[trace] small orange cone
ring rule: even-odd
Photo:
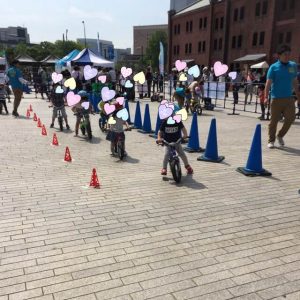
[[[58,146],[59,145],[58,140],[55,132],[53,135],[52,145]]]
[[[46,130],[45,125],[42,125],[42,135],[46,135],[45,136],[47,135],[47,131]]]
[[[68,162],[72,162],[72,158],[68,147],[66,147],[65,155],[64,160],[64,161]]]
[[[37,125],[37,127],[41,128],[42,126],[40,119],[41,118],[38,118]]]
[[[35,112],[34,114],[33,121],[37,121],[37,117]]]
[[[90,187],[92,187],[100,189],[100,185],[96,171],[95,167],[94,169],[93,167],[92,174],[90,183]]]
[[[30,103],[29,111],[32,112],[33,111],[32,106]]]
[[[30,111],[31,110],[27,109],[26,117],[29,118],[30,118]]]

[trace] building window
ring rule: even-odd
[[[241,48],[242,46],[242,35],[239,35],[238,38],[237,48]]]
[[[236,36],[233,36],[232,39],[232,48],[235,48],[236,46]]]
[[[202,48],[202,42],[200,42],[202,41],[198,42],[198,53],[200,53]]]
[[[189,29],[191,33],[193,29],[193,21],[190,21],[189,25]]]
[[[203,24],[203,20],[201,17],[199,20],[199,29],[202,29]]]
[[[174,33],[176,36],[177,32],[177,25],[175,25],[174,28]]]
[[[294,10],[295,8],[295,0],[290,0],[290,7],[289,5],[290,10]]]
[[[264,1],[263,4],[262,11],[262,15],[266,15],[267,14],[268,6],[268,1]]]
[[[260,2],[257,2],[256,5],[255,11],[255,15],[256,17],[260,16]]]
[[[220,22],[220,29],[223,29],[224,25],[224,17],[221,17]]]
[[[189,30],[189,22],[186,22],[186,32],[190,31]]]
[[[176,49],[177,49],[175,45],[173,48],[173,54],[176,55]]]
[[[180,34],[180,24],[178,24],[177,31],[178,34]]]
[[[240,8],[240,20],[243,20],[244,18],[245,9],[244,6]]]
[[[286,6],[286,0],[284,0],[280,3],[282,3],[281,8],[282,11],[285,11],[287,7]]]
[[[188,44],[185,44],[185,54],[189,53],[188,52]]]
[[[260,35],[259,41],[259,45],[264,45],[265,32],[261,32]]]
[[[179,55],[180,50],[180,46],[178,44],[177,46],[177,55]]]
[[[216,39],[214,39],[214,51],[218,50],[217,49],[218,40]]]
[[[219,24],[219,20],[217,17],[215,20],[215,30],[218,30]]]
[[[203,23],[205,29],[207,26],[207,17],[205,17],[204,20],[204,25]]]
[[[192,45],[193,44],[189,43],[189,54],[193,53],[192,52]]]
[[[238,9],[237,7],[234,11],[234,15],[233,20],[236,21],[238,20]]]
[[[219,38],[219,50],[222,50],[222,38]]]
[[[283,43],[284,35],[283,33],[279,33],[278,40],[278,44],[282,44]]]
[[[205,52],[206,50],[206,41],[203,41],[202,46],[202,51]]]
[[[289,44],[291,43],[292,37],[292,33],[291,32],[287,32],[285,42]]]
[[[252,46],[256,46],[257,44],[258,35],[256,31],[253,35]]]

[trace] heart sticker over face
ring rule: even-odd
[[[57,86],[57,89],[56,87],[55,93],[60,94],[64,92],[64,91],[61,86]]]
[[[116,120],[112,117],[109,117],[108,122],[109,125],[113,125],[116,124]]]
[[[187,120],[188,116],[187,112],[185,108],[182,109],[176,112],[176,115],[181,115],[181,119],[184,121]]]
[[[233,71],[235,72],[231,72],[227,75],[233,80],[235,80],[237,77],[237,72]]]
[[[124,97],[118,97],[117,99],[116,97],[116,102],[120,104],[121,105],[123,105],[125,100]]]
[[[168,103],[168,101],[167,100],[163,100],[159,103],[162,105]]]
[[[74,90],[76,87],[76,82],[74,78],[72,77],[68,79],[64,82],[64,86],[67,87],[68,87],[72,90]]]
[[[108,103],[107,102],[104,106],[104,110],[106,113],[108,115],[115,111],[115,105],[111,105]]]
[[[124,78],[125,78],[131,75],[132,73],[132,69],[130,68],[122,67],[121,69],[121,73]]]
[[[186,62],[180,61],[181,60],[176,60],[175,65],[176,68],[179,72],[185,69],[187,65]]]
[[[117,112],[116,116],[119,118],[120,118],[124,121],[127,121],[129,117],[129,116],[128,112],[126,108],[123,109]]]
[[[167,121],[167,124],[171,125],[175,124],[175,120],[171,117],[169,117]]]
[[[169,107],[168,107],[164,104],[162,105],[160,105],[159,108],[159,115],[160,119],[164,120],[165,119],[171,116],[173,112],[173,109]]]
[[[214,65],[213,69],[214,68],[215,77],[216,75],[217,77],[222,75],[226,73],[228,70],[228,66],[226,64],[222,64],[220,61],[217,61]]]
[[[81,105],[86,111],[89,107],[90,103],[88,102],[83,102]]]
[[[185,75],[184,73],[180,75],[179,80],[180,81],[185,82],[183,81],[187,81],[186,73]]]
[[[100,75],[98,78],[98,79],[103,85],[105,83],[107,78],[106,79],[106,75]]]
[[[103,87],[105,88],[102,88],[101,92],[102,100],[105,102],[110,100],[114,98],[116,93],[114,90],[111,90],[107,87]]]
[[[63,79],[63,75],[61,74],[59,74],[55,72],[53,72],[51,76],[51,77],[53,81],[53,83],[57,83],[61,81]]]
[[[140,83],[140,84],[144,84],[145,80],[145,76],[144,72],[140,72],[138,73],[133,77],[134,81]]]
[[[73,106],[80,102],[81,98],[80,95],[74,94],[74,92],[68,92],[67,96],[67,100],[68,106]]]
[[[173,115],[173,120],[177,122],[175,123],[180,123],[180,122],[182,119],[181,115],[177,115],[177,113],[174,117]]]
[[[86,65],[84,68],[84,76],[85,80],[89,80],[95,77],[96,77],[98,72],[96,68],[92,68],[90,65]]]
[[[129,81],[131,80],[127,80],[125,83],[125,88],[132,88],[133,86],[133,84]]]
[[[189,67],[188,74],[193,76],[194,78],[198,78],[200,75],[200,70],[198,66],[199,65],[194,65],[194,66],[190,68]]]

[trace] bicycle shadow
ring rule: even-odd
[[[140,162],[140,160],[138,159],[136,159],[128,155],[122,160],[119,159],[115,162],[120,163],[122,162],[127,163],[136,164]]]
[[[172,177],[163,177],[163,181],[167,181],[172,185],[180,187],[182,186],[193,189],[198,190],[206,189],[208,187],[203,184],[195,180],[192,175],[185,175],[187,176],[183,176],[181,181],[180,183],[176,183]]]
[[[101,140],[99,137],[92,136],[94,137],[90,140],[89,140],[87,136],[78,136],[77,139],[78,137],[79,141],[83,142],[87,142],[91,144],[99,144]]]

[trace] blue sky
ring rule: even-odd
[[[168,18],[167,14],[170,4],[170,0],[25,0],[10,0],[5,2],[1,7],[0,27],[15,26],[26,26],[30,35],[30,41],[34,43],[38,43],[44,40],[53,41],[58,39],[62,39],[62,35],[68,28],[68,39],[83,38],[83,26],[82,21],[85,20],[87,38],[97,38],[97,32],[99,32],[100,39],[111,40],[116,48],[122,48],[133,47],[133,26],[141,25],[160,24],[167,24]]]

